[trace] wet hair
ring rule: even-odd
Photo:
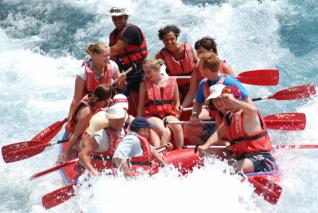
[[[97,102],[102,101],[104,101],[110,98],[111,98],[112,94],[112,86],[111,88],[110,84],[99,84],[94,90],[92,94],[91,92],[88,96],[88,102],[90,106],[94,106]]]
[[[199,55],[200,61],[200,63],[203,63],[203,69],[207,68],[211,70],[213,72],[218,72],[219,67],[220,63],[220,60],[216,54],[212,52],[206,52]]]
[[[105,44],[105,43],[101,41],[96,41],[98,42],[89,44],[86,50],[86,54],[87,52],[91,57],[93,54],[94,53],[99,54],[103,52],[104,51],[106,51],[109,47],[109,46]]]
[[[212,37],[206,36],[200,39],[195,42],[195,48],[196,50],[200,48],[201,47],[202,47],[209,51],[212,50],[215,54],[219,54],[217,52],[217,45],[215,41]]]
[[[159,28],[158,35],[160,40],[163,40],[164,35],[165,35],[170,32],[174,32],[174,33],[177,39],[181,31],[179,27],[175,25],[168,25],[164,27],[160,29]]]
[[[143,62],[143,64],[145,64],[149,66],[150,68],[159,69],[160,69],[160,67],[164,64],[164,60],[160,59],[157,59],[153,57],[148,57],[150,58],[146,58]]]

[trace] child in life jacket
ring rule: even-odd
[[[183,145],[184,140],[183,136],[183,132],[181,124],[171,124],[171,122],[179,122],[178,117],[177,109],[180,105],[178,86],[174,77],[164,76],[160,73],[160,67],[164,64],[164,60],[153,58],[147,58],[143,63],[143,67],[145,75],[145,79],[140,86],[139,97],[138,116],[143,116],[147,118],[150,123],[157,126],[156,130],[160,138],[161,145],[167,145],[170,141],[172,135],[173,133],[174,145],[176,149],[181,149]],[[163,119],[168,123],[166,128],[164,124]]]

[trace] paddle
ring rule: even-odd
[[[307,98],[311,96],[316,94],[316,85],[314,84],[304,84],[306,85],[297,86],[285,89],[284,89],[266,97],[253,98],[253,99],[251,100],[256,101],[267,99],[284,100],[294,100]]]
[[[275,146],[276,148],[277,149],[281,149],[285,148],[292,149],[314,149],[318,148],[318,144],[298,144],[300,145],[294,144],[280,144]]]
[[[31,176],[29,180],[32,180],[45,175],[58,170],[67,166],[77,163],[80,160],[77,158],[69,161],[67,161],[65,162],[50,168],[37,173]]]
[[[306,117],[304,113],[280,113],[282,114],[277,114],[271,115],[264,117],[265,125],[266,123],[267,128],[278,130],[287,130],[291,131],[298,130],[302,130],[305,128],[306,124]],[[167,119],[163,119],[164,124],[165,128],[167,124],[188,124],[192,121],[186,121],[168,122]],[[215,121],[200,121],[201,124],[215,123]]]
[[[66,117],[64,120],[60,121],[58,121],[52,124],[48,127],[43,130],[31,139],[32,140],[42,141],[46,143],[47,143],[60,131],[63,126],[63,124],[67,121]]]
[[[126,75],[130,73],[133,69],[131,66],[130,68],[126,70],[123,74]],[[115,85],[118,81],[118,78],[114,80],[111,84],[111,86]]]
[[[67,139],[63,140],[61,140],[47,144],[46,141],[35,140],[20,142],[12,144],[7,145],[2,147],[2,155],[5,162],[8,163],[17,161],[29,158],[42,152],[45,148],[45,147],[66,142],[69,140]]]
[[[58,205],[66,201],[75,195],[74,186],[77,184],[73,184],[66,186],[49,193],[42,197],[42,205],[47,209],[49,209]]]
[[[278,84],[279,80],[279,71],[277,70],[270,69],[268,70],[255,70],[247,71],[237,74],[239,75],[235,77],[242,83],[253,85],[264,86],[275,86]],[[177,79],[189,79],[192,77],[190,76],[173,76]]]
[[[275,183],[274,182],[262,177],[258,176],[250,176],[246,178],[248,179],[248,180],[255,188],[254,192],[260,196],[262,196],[264,199],[265,200],[274,205],[275,204],[277,203],[280,197],[282,191],[282,187]]]

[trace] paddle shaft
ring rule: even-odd
[[[126,75],[130,73],[133,69],[131,66],[130,68],[126,70],[123,74]],[[115,85],[119,80],[118,79],[118,78],[114,80],[111,84],[111,86]]]

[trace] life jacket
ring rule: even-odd
[[[234,152],[235,155],[239,158],[245,154],[249,154],[263,152],[271,152],[272,148],[271,141],[269,135],[268,135],[266,126],[264,121],[260,114],[258,113],[260,119],[262,130],[256,132],[251,135],[247,135],[244,130],[243,121],[242,114],[243,116],[243,109],[238,112],[233,114],[229,124],[226,120],[227,119],[225,114],[223,121],[225,130],[224,128],[225,133],[224,138],[230,142],[230,146],[229,149]]]
[[[135,135],[139,139],[141,146],[142,152],[143,150],[143,155],[139,157],[133,157],[129,159],[130,167],[130,168],[133,172],[137,172],[134,170],[138,169],[143,168],[146,170],[152,169],[152,165],[153,166],[151,161],[153,160],[152,156],[151,147],[149,141],[145,138],[133,132],[131,132],[127,134],[130,135]]]
[[[174,106],[174,90],[176,86],[176,82],[175,78],[169,77],[167,81],[167,85],[164,87],[159,87],[153,83],[147,80],[144,80],[146,87],[147,95],[145,99],[144,116],[156,116],[162,118],[166,116],[171,115],[175,116],[176,114],[176,110]]]
[[[210,87],[208,83],[208,79],[205,79],[205,81],[203,87],[204,99],[205,99],[210,95],[210,91],[209,89]],[[209,116],[212,118],[213,118],[217,117],[218,111],[216,110],[211,110],[210,108],[209,112]],[[226,76],[222,76],[215,84],[224,84],[225,79],[226,81]],[[221,123],[218,120],[217,119],[217,125]]]
[[[88,103],[88,95],[86,95],[80,100],[82,101],[78,102],[76,106],[75,106],[73,111],[72,112],[71,120],[67,122],[66,126],[66,130],[67,130],[69,136],[72,135],[75,129],[76,123],[77,123],[77,119],[76,116],[80,108],[87,106],[89,106],[90,107]]]
[[[165,62],[165,65],[167,69],[167,73],[171,76],[190,76],[193,71],[195,67],[195,63],[193,60],[193,54],[191,46],[189,43],[184,43],[184,58],[179,60],[176,60],[170,52],[165,48],[163,48],[160,52],[160,54]],[[191,83],[189,79],[179,79],[177,80],[178,86],[180,86]]]
[[[129,44],[122,50],[119,53],[115,58],[116,62],[120,64],[132,66],[133,63],[137,64],[141,64],[143,60],[147,57],[148,54],[146,42],[146,38],[144,34],[141,30],[140,28],[135,25],[129,24],[127,24],[121,31],[116,34],[116,28],[115,30],[111,32],[109,39],[109,46],[113,46],[118,42],[116,41],[122,40],[123,33],[124,33],[127,27],[132,26],[138,28],[142,35],[142,43],[139,45],[135,45]]]
[[[94,73],[90,67],[90,61],[84,61],[82,66],[84,66],[87,79],[85,83],[85,92],[88,93],[92,93],[96,87],[100,84],[104,83],[108,83],[110,84],[112,80],[113,71],[112,70],[112,66],[109,62],[107,65],[106,70],[104,70],[104,74],[102,78],[99,80],[97,80]]]
[[[92,158],[92,165],[99,170],[112,168],[112,158],[115,151],[123,137],[122,135],[118,136],[116,132],[107,128],[103,130],[105,130],[109,138],[109,141],[110,143],[107,151],[101,152],[94,152],[91,154]]]

